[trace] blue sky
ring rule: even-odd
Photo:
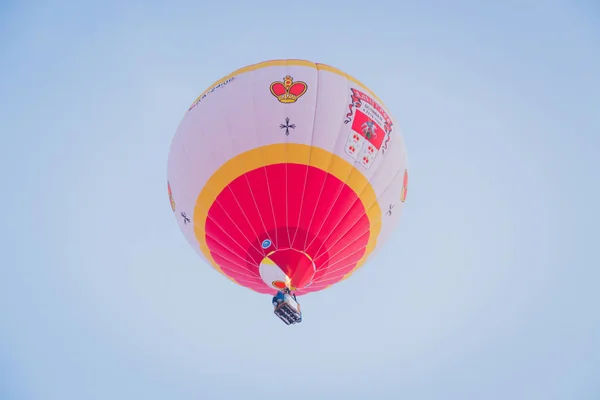
[[[600,315],[598,237],[598,150],[600,146],[600,7],[592,1],[420,2],[289,2],[26,2],[9,1],[0,4],[0,169],[3,183],[0,294],[0,399],[267,399],[278,395],[290,399],[579,399],[600,399]],[[382,251],[349,281],[303,299],[304,323],[290,329],[273,316],[269,298],[238,287],[211,270],[186,243],[173,218],[166,193],[166,162],[171,138],[186,108],[211,82],[244,65],[275,58],[303,58],[336,66],[359,78],[382,98],[398,120],[406,141],[411,175],[408,198],[398,230]]]

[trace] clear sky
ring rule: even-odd
[[[443,1],[331,2],[326,0],[297,2],[117,1],[5,1],[0,2],[0,157],[2,224],[0,274],[0,400],[234,399],[288,399],[592,400],[600,398],[600,327],[598,203],[600,131],[600,7],[595,1]],[[166,191],[166,164],[170,141],[186,108],[209,84],[241,66],[275,58],[302,58],[333,65],[357,77],[381,97],[397,118],[407,146],[410,172],[409,194],[399,228],[383,250],[349,280],[323,292],[303,297],[304,322],[288,328],[273,315],[269,297],[240,288],[210,269],[187,244],[172,215]]]

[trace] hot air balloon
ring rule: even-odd
[[[189,243],[215,270],[233,282],[256,292],[273,295],[274,312],[287,324],[299,323],[302,317],[296,297],[325,289],[351,276],[389,237],[397,225],[407,193],[407,160],[404,142],[394,119],[381,100],[364,85],[344,72],[327,65],[301,60],[274,60],[244,67],[217,81],[198,97],[187,110],[173,138],[168,159],[167,185],[171,207],[181,230]]]

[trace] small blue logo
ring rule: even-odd
[[[265,239],[262,243],[261,245],[263,249],[265,249],[269,248],[272,244],[271,240],[269,239]]]

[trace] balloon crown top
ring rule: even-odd
[[[276,81],[271,83],[270,88],[271,93],[277,98],[279,102],[284,103],[293,103],[304,94],[307,90],[308,86],[305,82],[299,81],[294,82],[294,78],[287,74],[282,81]]]

